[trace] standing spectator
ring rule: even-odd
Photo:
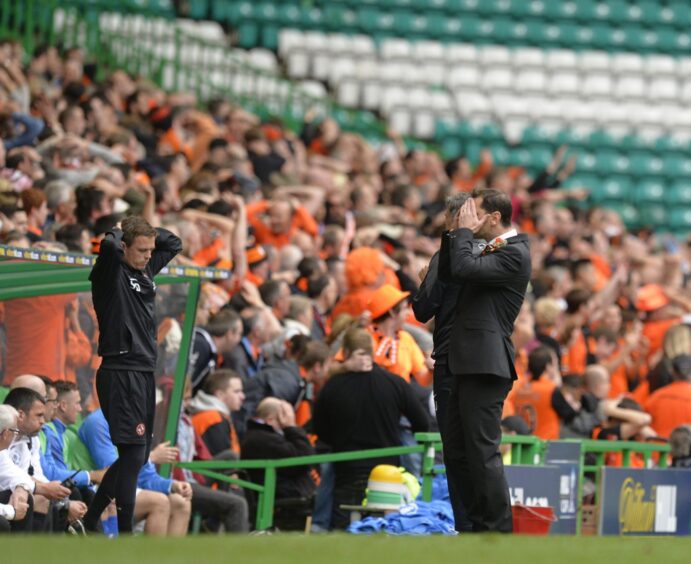
[[[691,424],[691,355],[680,355],[673,359],[672,364],[674,381],[656,390],[648,399],[645,404],[645,409],[652,417],[651,425],[660,437],[669,437],[675,428],[682,425]]]
[[[314,429],[320,441],[336,452],[396,446],[401,445],[399,422],[402,415],[409,419],[413,432],[426,431],[429,425],[429,418],[410,387],[403,379],[384,370],[373,363],[372,339],[365,330],[354,329],[347,332],[343,340],[344,366],[345,372],[335,375],[326,383],[318,396],[313,415]],[[379,464],[399,464],[399,457],[395,456],[335,463],[335,484],[333,498],[332,527],[342,529],[349,523],[348,514],[339,507],[344,504],[360,504],[365,494],[365,489],[370,470]]]

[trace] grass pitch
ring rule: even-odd
[[[431,537],[356,536],[341,534],[303,536],[295,534],[276,534],[257,536],[201,536],[182,539],[158,539],[141,537],[121,539],[56,537],[0,537],[0,562],[10,564],[83,564],[171,564],[252,563],[271,564],[348,563],[399,564],[403,563],[438,564],[454,563],[547,564],[592,564],[601,562],[608,564],[647,562],[663,564],[690,562],[691,538],[661,538],[493,536]]]

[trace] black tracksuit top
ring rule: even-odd
[[[153,278],[183,248],[180,239],[168,230],[157,228],[155,247],[150,260],[144,270],[137,270],[125,263],[121,243],[123,232],[117,228],[109,232],[101,242],[99,256],[90,274],[92,297],[99,327],[99,340],[98,353],[102,358],[102,368],[153,372],[156,365],[156,354],[155,285]]]

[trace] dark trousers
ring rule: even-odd
[[[512,386],[512,380],[492,375],[458,375],[453,380],[448,409],[445,451],[450,493],[459,496],[471,522],[473,532],[497,531],[502,532],[512,532],[512,518],[510,497],[499,449],[501,438],[501,418],[504,401]],[[452,501],[452,505],[455,511],[458,504]]]
[[[456,485],[456,481],[451,479],[449,475],[449,463],[446,451],[446,446],[448,442],[448,409],[453,381],[457,378],[451,373],[445,360],[436,360],[434,369],[433,388],[435,407],[437,422],[444,447],[443,452],[444,463],[447,471],[447,482],[449,490],[449,495],[455,517],[455,529],[460,532],[472,532],[472,524],[469,519]]]
[[[32,532],[33,524],[33,495],[28,495],[28,504],[29,506],[25,517],[20,521],[8,521],[0,518],[0,521],[4,521],[4,523],[0,523],[0,532],[6,532],[10,531],[14,533],[21,532]],[[0,503],[4,504],[8,504],[12,494],[11,490],[6,490],[1,492],[0,493]]]
[[[200,513],[204,517],[214,517],[224,524],[226,532],[245,532],[249,531],[248,508],[247,502],[241,495],[226,491],[217,490],[195,483],[191,483],[193,492],[192,503],[192,511]]]

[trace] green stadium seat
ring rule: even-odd
[[[666,192],[667,202],[669,206],[691,206],[691,181],[685,180],[681,180],[669,187]]]
[[[673,178],[683,176],[691,176],[691,159],[683,155],[675,154],[667,155],[663,160],[663,168],[667,176]]]
[[[671,209],[668,214],[668,223],[670,228],[676,232],[683,232],[684,230],[691,231],[691,207],[676,207]]]
[[[632,203],[650,203],[663,205],[666,199],[666,190],[665,183],[658,179],[649,178],[639,181],[634,187],[632,195]]]
[[[273,50],[277,50],[278,46],[279,28],[274,25],[264,25],[261,30],[261,44],[267,49]]]
[[[299,6],[291,5],[281,6],[281,8],[278,12],[278,20],[281,25],[288,27],[299,27],[301,24],[302,16],[302,12]]]
[[[189,3],[189,17],[193,19],[206,19],[209,15],[209,0],[197,0]]]
[[[447,137],[442,140],[441,145],[441,151],[443,156],[446,160],[459,156],[463,151],[463,146],[461,142],[458,138]]]
[[[228,21],[228,16],[230,4],[227,0],[211,0],[211,12],[210,16],[214,21],[223,22]]]
[[[631,192],[632,183],[628,177],[622,176],[611,176],[605,178],[596,185],[591,188],[591,197],[595,203],[601,203],[607,201],[617,201],[624,202],[628,200],[628,196]]]
[[[262,25],[279,21],[279,16],[280,10],[274,2],[263,2],[255,5],[252,16],[258,20]]]
[[[614,29],[606,23],[597,23],[590,25],[592,32],[592,48],[609,50],[612,46],[612,34],[614,33]]]
[[[667,210],[664,205],[648,203],[644,206],[639,207],[639,221],[642,226],[656,228],[665,227],[667,224]]]
[[[526,144],[550,144],[553,142],[554,136],[547,131],[537,126],[531,126],[524,129],[522,133],[522,142]]]
[[[635,151],[630,154],[630,169],[631,173],[637,176],[660,176],[664,174],[664,161],[651,152],[647,151]]]
[[[595,153],[595,166],[597,171],[601,174],[628,173],[630,162],[628,158],[613,150],[602,150]]]
[[[242,23],[246,23],[255,16],[254,11],[255,6],[253,2],[248,2],[245,1],[241,2],[233,2],[226,7],[225,13],[226,19],[231,25],[236,26]]]
[[[238,45],[244,48],[251,48],[256,46],[259,41],[259,28],[256,23],[249,21],[241,23],[238,29]]]
[[[301,23],[304,28],[310,30],[321,30],[323,25],[323,13],[321,9],[316,7],[306,7],[302,9],[301,16]]]
[[[600,205],[605,208],[610,209],[618,213],[624,223],[629,228],[640,226],[640,222],[638,210],[630,204],[619,201],[603,201]]]
[[[9,393],[10,389],[8,387],[0,386],[0,404],[2,404]]]

